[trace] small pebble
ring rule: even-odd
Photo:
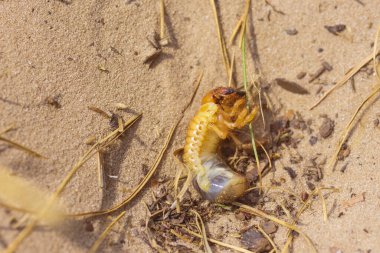
[[[311,136],[309,140],[310,145],[312,145],[312,146],[316,144],[318,140],[319,139],[315,136]]]
[[[326,24],[325,29],[326,29],[331,33],[337,36],[346,29],[346,25],[342,24],[337,24],[339,25],[327,26]]]
[[[288,173],[291,179],[295,179],[297,177],[297,173],[290,167],[284,167],[284,171],[285,169]]]
[[[350,153],[350,149],[348,145],[344,144],[338,154],[338,160],[343,160],[347,157],[348,157]]]
[[[345,164],[341,167],[340,171],[343,173],[346,171],[348,164],[347,162],[346,164]]]
[[[306,192],[302,192],[301,194],[301,198],[304,202],[305,201],[309,198],[309,194]]]
[[[379,119],[375,119],[373,122],[374,126],[377,127],[379,126],[380,122],[380,120]]]
[[[241,221],[245,221],[246,220],[246,216],[245,215],[243,212],[239,212],[235,214],[236,219],[240,220]]]
[[[271,249],[271,246],[269,242],[260,232],[256,230],[251,228],[245,232],[241,235],[241,243],[248,249],[255,252],[263,252],[267,251]]]
[[[278,228],[274,222],[270,221],[269,221],[267,222],[266,222],[262,224],[261,225],[262,229],[268,234],[272,234],[276,232]]]
[[[335,123],[334,125],[334,121],[326,117],[327,118],[324,118],[323,122],[319,129],[319,134],[324,138],[328,138],[332,133],[334,129]]]
[[[94,230],[93,224],[89,221],[86,221],[85,224],[85,231],[89,232],[93,232]]]
[[[299,80],[304,78],[306,76],[306,72],[302,71],[303,72],[298,73],[296,77],[298,78],[296,79],[300,79]]]
[[[60,103],[60,95],[56,95],[54,96],[50,96],[45,99],[45,102],[49,105],[53,106],[54,107],[57,109],[61,108],[62,107]]]
[[[308,187],[311,191],[315,190],[315,188],[316,188],[314,184],[308,181],[306,183]]]
[[[293,28],[294,29],[286,29],[285,31],[288,35],[293,36],[299,33],[298,32],[297,30]]]
[[[118,120],[120,116],[118,114],[112,113],[109,123],[110,127],[113,129],[119,128],[118,127]]]

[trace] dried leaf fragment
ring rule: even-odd
[[[325,118],[322,124],[319,129],[319,133],[323,138],[327,138],[333,133],[335,125],[334,121],[329,118]]]
[[[261,252],[270,250],[271,248],[269,241],[258,231],[252,228],[242,234],[241,239],[241,243],[248,249],[257,252]]]
[[[329,25],[324,26],[325,28],[326,29],[331,33],[337,36],[346,29],[346,25],[342,24],[336,24],[338,25],[327,26]]]
[[[364,192],[360,194],[356,196],[355,196],[348,200],[342,202],[340,207],[342,211],[342,209],[347,209],[353,206],[358,203],[366,201],[365,200],[365,192]]]
[[[99,108],[95,106],[88,106],[88,109],[100,114],[101,115],[106,118],[109,119],[112,117],[112,113],[106,111]]]
[[[308,90],[304,88],[297,83],[292,81],[287,80],[284,78],[277,78],[274,80],[274,84],[276,84],[282,88],[290,92],[297,94],[302,94],[302,95],[306,94],[310,94]]]

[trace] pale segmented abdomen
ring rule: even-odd
[[[208,127],[209,124],[215,122],[215,116],[218,109],[217,105],[213,103],[207,103],[202,105],[200,109],[189,124],[187,132],[186,143],[184,148],[184,152],[183,159],[186,165],[195,173],[204,173],[204,167],[202,166],[201,153],[205,151],[204,148],[204,142],[208,135],[210,135]]]

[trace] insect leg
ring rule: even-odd
[[[236,127],[237,128],[241,128],[243,127],[252,121],[255,117],[258,111],[258,107],[254,107],[248,115],[247,114],[248,112],[246,108],[240,113],[237,119],[234,123]]]
[[[239,110],[240,110],[241,105],[245,104],[245,99],[243,98],[238,100],[237,100],[233,106],[231,111],[230,116],[232,117],[237,115]]]
[[[228,135],[228,131],[224,131],[217,126],[218,125],[213,124],[209,124],[208,127],[218,135],[218,137],[222,139],[226,139]]]

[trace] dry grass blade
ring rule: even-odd
[[[222,242],[214,239],[208,238],[207,240],[212,243],[228,248],[234,250],[238,252],[247,253],[255,253],[253,252],[240,247],[232,245],[225,243]],[[197,237],[201,239],[202,239],[202,235],[199,234],[194,232],[189,229],[185,228],[187,227],[182,227],[182,229],[193,236]],[[171,230],[170,232],[175,235],[177,235]]]
[[[281,252],[282,253],[288,253],[289,251],[290,244],[292,243],[294,238],[292,234],[291,233],[288,237],[286,242]]]
[[[230,62],[229,57],[224,40],[220,26],[219,22],[218,15],[216,7],[215,0],[210,0],[210,2],[212,6],[213,11],[216,25],[217,28],[218,38],[222,53],[224,63],[227,77],[229,76],[230,70]]]
[[[197,212],[194,210],[190,210],[190,212],[194,214],[196,218],[196,223],[197,227],[200,232],[202,237],[202,241],[204,246],[204,251],[207,253],[212,253],[212,251],[208,243],[207,235],[206,232],[204,224],[201,217],[198,212]]]
[[[148,206],[144,203],[147,210],[148,216],[145,222],[145,233],[147,237],[148,242],[150,247],[160,253],[166,253],[162,248],[157,242],[155,238],[152,235],[152,233],[149,226],[150,220],[150,219],[156,215],[156,213],[158,214],[159,212],[151,214],[150,213]],[[161,213],[164,210],[160,210]]]
[[[327,208],[325,198],[323,196],[322,191],[319,191],[318,193],[320,200],[321,198],[322,205],[323,217],[323,221],[326,222],[328,218],[327,215]]]
[[[174,151],[173,155],[177,163],[178,164],[180,165],[180,169],[177,169],[176,174],[174,180],[174,194],[175,198],[176,208],[177,213],[181,213],[180,208],[179,202],[180,204],[180,198],[178,192],[179,181],[182,174],[183,168],[185,167],[184,164],[176,157],[183,153],[183,148],[182,148]]]
[[[192,173],[189,168],[182,163],[177,157],[175,157],[175,161],[181,166],[181,170],[182,172],[185,168],[187,172],[186,179],[179,193],[176,195],[175,200],[171,207],[171,209],[176,208],[178,212],[180,210],[180,206],[179,205],[183,198],[185,194],[189,187],[190,187],[192,178],[193,178]],[[177,182],[177,186],[178,188],[178,184]],[[178,179],[179,181],[179,178]]]
[[[0,140],[5,142],[13,146],[18,149],[26,152],[36,157],[46,159],[48,158],[44,156],[33,150],[18,143],[8,139],[1,136],[0,135]]]
[[[147,174],[143,179],[135,188],[129,196],[120,203],[109,209],[82,213],[76,214],[72,214],[69,216],[73,216],[78,217],[83,216],[92,217],[111,213],[116,211],[127,204],[138,195],[153,175],[161,161],[164,154],[169,144],[175,130],[179,122],[175,122],[177,123],[172,127],[160,152],[156,158],[155,162],[154,163],[150,169]]]
[[[288,229],[287,238],[287,240],[281,252],[288,252],[288,248],[292,242],[294,238],[293,234],[291,232],[293,231],[290,229]],[[296,220],[294,219],[293,218],[289,212],[282,203],[281,206],[281,207],[284,211],[289,219],[292,220],[292,223],[290,224],[294,225],[296,224]]]
[[[104,183],[105,181],[104,176],[103,161],[101,152],[100,149],[97,153],[97,164],[98,180],[98,184],[101,189],[105,188],[104,187]]]
[[[278,204],[282,209],[284,213],[285,213],[288,218],[288,219],[293,220],[292,215],[291,217],[290,211],[286,208],[282,202],[278,203]],[[295,224],[294,222],[290,224]],[[277,204],[277,201],[276,202]]]
[[[257,209],[244,204],[242,204],[238,202],[233,202],[232,204],[239,207],[241,210],[255,215],[263,218],[271,220],[283,226],[295,231],[299,233],[303,233],[294,225],[290,224],[275,217],[267,214]]]
[[[272,168],[272,164],[271,159],[268,152],[267,151],[263,145],[259,142],[260,147],[261,147],[265,154],[267,158],[269,163],[269,167]]]
[[[318,194],[321,200],[322,204],[323,216],[324,222],[326,222],[328,218],[327,212],[327,208],[325,200],[321,191],[319,191]]]
[[[118,131],[120,132],[124,132],[124,125],[122,117],[119,117],[117,118],[118,122]]]
[[[243,21],[242,18],[240,18],[237,24],[234,29],[230,38],[229,42],[231,45],[234,41],[236,37],[242,26]]]
[[[240,36],[239,47],[242,48],[243,44],[243,40],[245,40],[246,34],[247,19],[249,11],[250,4],[251,2],[250,0],[246,0],[245,8],[244,13],[241,19],[242,21],[242,27],[240,31]]]
[[[317,251],[310,238],[305,234],[296,226],[294,225],[281,220],[276,217],[269,215],[264,212],[257,209],[237,202],[233,202],[232,204],[239,207],[241,211],[253,214],[254,215],[270,220],[296,232],[300,234],[305,240],[309,246],[311,250],[311,252],[317,252]]]
[[[348,71],[343,77],[343,78],[338,81],[335,86],[334,86],[325,93],[324,96],[319,99],[310,109],[311,110],[315,108],[317,106],[330,94],[337,88],[343,85],[350,79],[362,68],[367,64],[370,62],[373,57],[373,54],[371,54],[361,61],[355,66]],[[380,53],[378,52],[377,52],[376,55]]]
[[[236,37],[239,32],[240,32],[239,47],[240,49],[242,46],[243,37],[245,36],[247,20],[250,5],[251,1],[250,0],[246,0],[245,5],[244,12],[242,16],[240,18],[233,31],[229,41],[230,43],[231,44],[232,44]]]
[[[40,211],[49,200],[49,194],[41,190],[30,182],[24,179],[11,174],[9,170],[5,168],[0,165],[0,205],[13,210],[19,211],[30,214],[34,216],[40,212]],[[64,214],[60,211],[61,209],[56,202],[55,202],[49,210],[41,217],[41,221],[46,224],[50,225],[54,225],[63,219]]]
[[[109,119],[113,116],[112,115],[111,113],[101,109],[95,106],[88,106],[88,109],[97,113],[104,117],[104,118]]]
[[[164,0],[160,0],[160,38],[162,41],[165,37],[165,22],[164,24],[165,11]]]
[[[14,125],[11,125],[9,126],[4,129],[0,130],[0,135],[4,134],[16,128],[15,127]]]
[[[232,87],[236,88],[236,84],[234,83],[232,83],[233,75],[234,66],[235,60],[235,51],[233,51],[232,61],[230,70],[229,75],[228,87]]]
[[[103,241],[114,225],[125,215],[126,211],[124,211],[116,217],[107,227],[97,239],[88,252],[90,253],[94,253],[96,252]]]
[[[86,152],[63,180],[55,191],[42,209],[39,214],[31,218],[29,222],[26,226],[18,235],[8,246],[5,252],[8,253],[14,252],[27,236],[29,236],[38,222],[52,206],[57,198],[62,192],[82,165],[95,154],[97,149],[100,147],[104,147],[109,145],[117,138],[122,134],[117,129],[96,143]],[[125,123],[124,131],[137,121],[141,117],[141,113]]]
[[[377,30],[375,38],[373,54],[373,58],[374,70],[378,79],[379,82],[380,80],[380,75],[378,67],[378,63],[377,62],[376,57],[378,53],[377,49],[378,47],[378,43],[380,35],[380,25],[378,29],[379,30]]]
[[[262,101],[261,88],[259,88],[256,81],[254,80],[254,76],[251,76],[251,81],[253,84],[253,85],[257,92],[259,97],[259,100],[260,112],[263,124],[263,128],[265,129],[266,127],[266,123],[264,114],[263,109]],[[267,99],[266,97],[267,101],[269,107],[270,109],[269,102],[268,97]],[[264,91],[264,95],[266,94]]]
[[[336,164],[338,157],[340,151],[343,145],[346,141],[349,134],[352,128],[352,125],[356,117],[359,112],[368,101],[372,98],[379,93],[380,89],[380,85],[378,84],[377,83],[377,88],[364,100],[356,110],[349,122],[346,126],[342,136],[339,143],[338,147],[335,152],[333,156],[330,161],[328,168],[331,170],[333,170]]]
[[[179,238],[184,241],[188,243],[192,243],[191,242],[189,239],[182,235],[176,232],[175,230],[171,229],[170,231],[171,233]]]
[[[334,192],[338,192],[339,190],[339,189],[332,187],[318,187],[320,188],[316,188],[309,196],[302,206],[298,211],[296,214],[296,217],[297,219],[300,218],[301,214],[306,210],[308,206],[310,206],[311,201],[313,196],[317,195],[323,190],[328,190]]]
[[[276,252],[280,252],[279,251],[276,246],[271,237],[262,229],[260,225],[258,225],[257,228],[261,233],[270,243],[274,251],[274,252],[278,253]]]
[[[193,101],[200,85],[203,77],[203,70],[202,70],[198,77],[198,78],[195,83],[195,87],[191,98],[182,111],[182,116],[179,121],[182,120],[183,116],[183,113],[189,108]]]

